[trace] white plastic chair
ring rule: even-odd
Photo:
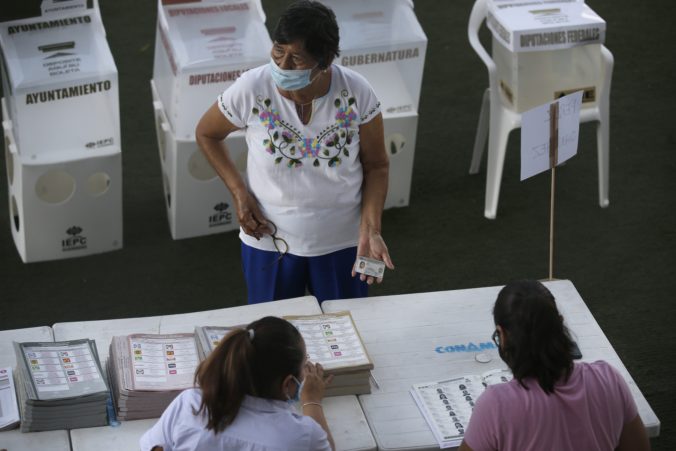
[[[495,219],[497,211],[500,187],[508,138],[511,131],[521,127],[521,115],[503,100],[499,90],[496,66],[493,60],[479,40],[478,32],[487,12],[487,0],[476,0],[471,13],[468,26],[468,37],[472,47],[487,67],[489,76],[489,87],[484,92],[469,174],[478,173],[486,142],[488,137],[487,179],[484,216],[489,219]],[[603,63],[602,74],[603,79],[597,88],[598,100],[595,106],[582,108],[580,114],[580,122],[598,121],[597,134],[599,203],[601,207],[608,207],[609,200],[609,98],[614,59],[612,54],[605,46],[601,46],[602,59]]]

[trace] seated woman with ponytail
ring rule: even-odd
[[[331,450],[335,448],[322,408],[321,402],[330,377],[325,379],[321,365],[307,362],[305,345],[302,337],[293,325],[281,318],[266,317],[249,324],[246,328],[231,331],[198,368],[195,375],[196,388],[184,391],[169,405],[158,422],[142,436],[140,444],[142,451],[204,450]],[[302,414],[298,413],[293,405],[300,400]]]

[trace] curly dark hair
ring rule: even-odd
[[[335,15],[331,9],[319,2],[310,0],[300,0],[291,4],[282,14],[273,33],[273,41],[284,45],[299,41],[303,43],[304,48],[318,63],[319,69],[326,69],[334,58],[339,56],[339,30]]]

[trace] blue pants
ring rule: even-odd
[[[340,299],[360,297],[366,297],[368,293],[368,284],[359,280],[359,275],[353,278],[351,272],[356,256],[356,247],[348,248],[324,255],[313,257],[302,257],[287,253],[279,260],[279,253],[255,249],[242,243],[241,248],[243,270],[247,286],[249,304],[306,296],[306,290],[321,302],[330,299]]]

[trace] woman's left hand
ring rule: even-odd
[[[394,269],[394,265],[390,257],[387,246],[379,232],[373,231],[361,231],[360,234],[357,250],[357,256],[361,256],[383,261],[387,267],[392,270]],[[367,276],[364,274],[360,274],[360,280],[365,281],[370,285],[376,280],[378,284],[382,282],[382,277],[376,278],[372,276]],[[357,275],[353,264],[352,277]]]
[[[305,362],[304,383],[300,396],[301,403],[312,402],[320,403],[324,397],[325,389],[329,386],[333,379],[333,375],[325,376],[323,367],[318,363]]]

